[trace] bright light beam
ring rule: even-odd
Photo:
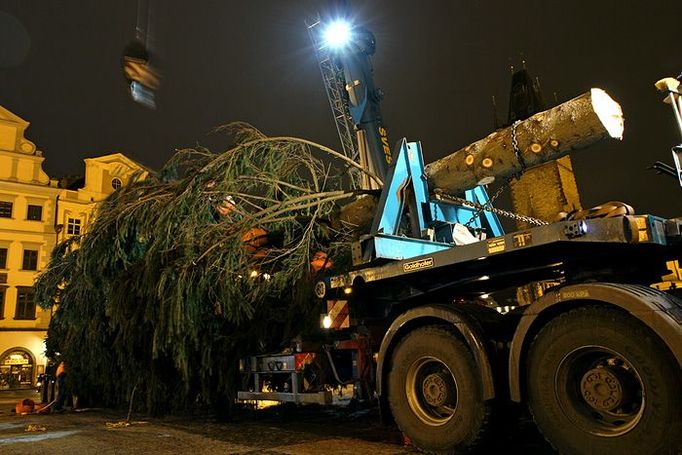
[[[344,47],[349,44],[352,38],[352,26],[346,21],[339,20],[329,24],[323,33],[324,41],[330,48],[339,49]]]

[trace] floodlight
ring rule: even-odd
[[[324,31],[323,37],[326,45],[334,49],[339,49],[345,47],[352,40],[352,28],[350,23],[342,20],[338,20],[329,24]]]

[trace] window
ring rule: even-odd
[[[23,257],[22,270],[37,270],[38,256],[38,250],[31,250],[25,249],[24,252]]]
[[[5,300],[7,286],[0,286],[0,320],[4,318],[4,314]]]
[[[11,202],[4,201],[0,201],[0,217],[6,218],[10,218],[12,217],[12,213],[13,203]]]
[[[115,190],[119,189],[122,185],[122,181],[118,178],[113,178],[111,182],[111,184],[114,190]]]
[[[42,206],[36,205],[28,205],[27,214],[27,220],[41,221],[42,219]]]
[[[17,299],[15,315],[14,319],[36,319],[36,309],[34,297],[34,290],[30,287],[17,287]]]
[[[31,388],[34,376],[34,361],[31,354],[22,349],[17,349],[3,353],[0,359],[0,389],[8,389]]]
[[[7,267],[7,263],[8,249],[6,248],[0,248],[0,269],[6,269]]]
[[[67,234],[70,235],[80,235],[81,233],[81,219],[75,218],[68,218],[67,221]]]

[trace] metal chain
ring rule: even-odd
[[[543,220],[528,216],[519,214],[490,206],[490,205],[499,195],[508,184],[503,185],[485,205],[470,201],[466,199],[455,196],[449,195],[439,190],[436,191],[436,197],[442,199],[450,201],[460,205],[471,207],[477,209],[477,211],[465,225],[467,227],[484,211],[486,211],[518,221],[525,222],[532,225],[539,226],[548,225],[549,223]]]
[[[509,184],[509,180],[499,188],[489,199],[485,204],[481,204],[475,203],[477,209],[475,213],[471,217],[464,225],[468,227],[480,216],[482,212],[488,210],[492,207],[492,203],[499,197]],[[468,202],[466,199],[458,198],[464,200]],[[456,196],[450,196],[454,198]]]
[[[521,122],[517,120],[511,126],[511,144],[516,158],[521,168],[520,172],[510,177],[489,199],[485,204],[476,203],[460,197],[450,195],[445,193],[438,188],[435,192],[437,198],[444,199],[458,204],[464,206],[475,208],[476,212],[472,216],[464,225],[468,227],[485,211],[510,218],[511,219],[537,226],[549,225],[549,223],[543,220],[492,207],[492,204],[509,185],[514,178],[518,178],[527,167],[518,142],[517,127]]]
[[[468,221],[464,225],[468,227],[480,216],[483,211],[492,211],[492,204],[507,187],[510,183],[512,179],[517,178],[526,167],[519,146],[516,128],[520,121],[515,121],[511,127],[511,144],[517,160],[521,166],[521,172],[518,173],[509,178],[496,192],[487,202],[485,205],[478,204],[470,205],[474,203],[463,204],[463,205],[476,206],[477,210]],[[465,201],[465,199],[457,198]]]
[[[527,167],[521,151],[519,145],[516,127],[522,122],[518,120],[512,123],[511,130],[511,144],[516,158],[518,162],[521,167],[521,171],[516,175],[520,175]]]

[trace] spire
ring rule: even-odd
[[[510,124],[518,120],[523,120],[546,108],[542,95],[538,78],[533,79],[526,67],[526,59],[522,60],[522,69],[514,72],[512,67],[512,75],[509,106],[507,123]]]

